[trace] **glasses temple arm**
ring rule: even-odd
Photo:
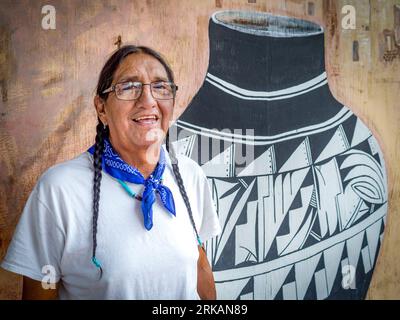
[[[110,87],[102,92],[102,94],[107,93],[114,91],[115,87],[114,85]]]

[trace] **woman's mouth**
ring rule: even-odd
[[[154,115],[148,115],[144,116],[141,116],[133,119],[134,122],[140,125],[146,125],[144,126],[152,125],[156,124],[159,119],[158,116]]]

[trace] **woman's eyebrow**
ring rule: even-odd
[[[119,83],[131,81],[140,81],[139,77],[137,76],[124,76],[115,82],[118,83]],[[165,82],[169,81],[166,77],[162,76],[157,76],[152,79],[152,82],[157,81],[165,81]]]
[[[125,76],[121,77],[119,80],[115,81],[118,83],[132,81],[139,81],[139,77],[137,76]]]
[[[153,81],[165,81],[165,82],[169,81],[166,77],[160,76],[156,76]]]

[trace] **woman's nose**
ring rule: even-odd
[[[158,103],[157,102],[152,95],[150,85],[143,85],[142,90],[142,92],[138,100],[139,103],[144,107],[156,107],[154,106]]]

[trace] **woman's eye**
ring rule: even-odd
[[[140,90],[141,85],[137,83],[136,83],[128,82],[130,83],[126,83],[122,84],[121,89],[124,91],[132,90],[132,89],[136,90]]]
[[[153,83],[153,88],[156,89],[164,89],[166,88],[166,84],[162,82],[158,83]]]

